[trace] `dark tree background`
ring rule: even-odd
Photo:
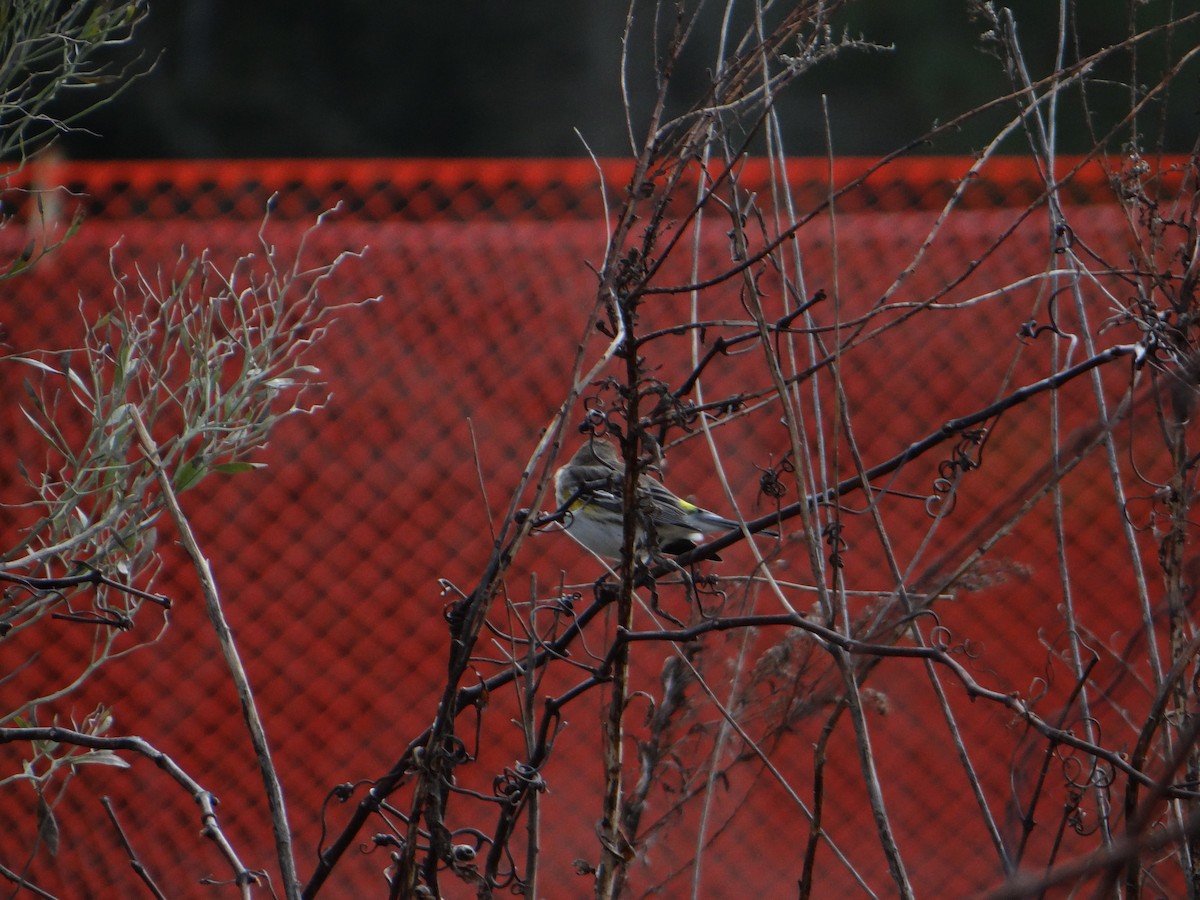
[[[130,49],[154,68],[110,105],[82,120],[90,133],[68,135],[63,148],[75,157],[578,156],[588,147],[601,156],[628,152],[619,81],[621,38],[628,6],[622,2],[563,3],[558,1],[427,3],[351,0],[342,3],[296,4],[279,0],[152,0],[150,17]],[[863,1],[848,8],[842,24],[847,33],[890,48],[842,54],[805,77],[781,106],[789,151],[800,155],[826,152],[820,97],[827,94],[836,154],[880,154],[903,145],[941,120],[1005,91],[1003,68],[980,47],[984,24],[971,18],[969,2],[914,0],[901,4]],[[1020,0],[1012,5],[1029,61],[1049,72],[1055,53],[1057,4]],[[1131,30],[1122,4],[1086,4],[1088,20],[1072,24],[1081,53],[1118,42]],[[922,152],[963,153],[979,148],[1014,108],[1008,104]],[[1165,123],[1147,121],[1143,126],[1154,138],[1165,127],[1167,149],[1185,151],[1196,137],[1196,102]],[[645,110],[653,85],[649,74],[650,48],[644,44],[629,48],[634,110]],[[704,94],[713,60],[693,58],[676,81],[681,106]],[[1061,149],[1074,152],[1090,145],[1079,114],[1082,98],[1072,94]],[[1137,64],[1148,80],[1163,68],[1169,49],[1166,39],[1141,46]],[[1114,87],[1112,95],[1088,94],[1093,109],[1128,108],[1127,91]],[[654,4],[640,3],[634,15],[652,18]]]

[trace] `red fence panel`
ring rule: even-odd
[[[26,275],[5,282],[0,316],[9,353],[79,341],[78,306],[101,310],[112,291],[112,268],[171,271],[184,248],[227,260],[254,247],[265,207],[272,204],[269,238],[292,247],[320,211],[343,205],[307,243],[308,260],[366,247],[333,284],[331,302],[381,296],[382,301],[344,315],[318,352],[322,379],[333,396],[322,411],[284,421],[261,456],[265,470],[210,480],[183,497],[214,570],[264,714],[285,788],[303,876],[311,871],[320,839],[345,821],[346,809],[328,798],[336,785],[381,776],[433,716],[447,657],[444,579],[467,591],[492,550],[491,526],[562,394],[593,294],[606,237],[602,183],[612,204],[629,177],[629,164],[570,160],[342,160],[72,163],[27,167],[4,198],[12,219],[0,236],[7,258],[38,232],[29,187],[65,185],[50,215],[86,215],[80,231]],[[115,703],[115,733],[136,732],[161,747],[222,798],[223,825],[249,866],[272,868],[273,854],[258,774],[194,579],[173,546],[155,586],[176,601],[161,639],[104,668],[85,691],[55,707],[64,722],[104,700]],[[939,329],[904,328],[845,373],[851,404],[879,427],[861,433],[864,452],[882,458],[941,422],[990,402],[1011,365],[1013,387],[1042,376],[1044,359],[1018,353],[1030,305],[1018,289],[985,320],[946,311]],[[225,878],[220,857],[199,837],[196,805],[144,760],[128,771],[84,766],[60,803],[60,855],[39,851],[27,870],[33,881],[63,896],[130,896],[139,889],[95,796],[111,794],[142,860],[174,895],[201,895],[200,878]],[[889,806],[922,896],[959,896],[995,883],[1001,875],[945,735],[916,663],[892,660],[874,726],[883,780],[905,785]],[[813,289],[839,278],[843,295],[867,309],[911,258],[969,160],[919,159],[892,163],[839,201],[837,264],[827,228],[805,229],[798,236]],[[1005,572],[944,612],[949,627],[992,637],[980,664],[1002,689],[1024,690],[1063,639],[1044,551],[1050,520],[1040,513],[1025,520],[1004,547]],[[919,298],[937,290],[998,233],[1017,227],[1002,260],[992,259],[955,297],[1044,269],[1045,224],[1018,214],[1043,193],[1037,172],[1025,161],[997,160],[968,189],[954,223],[898,295]],[[719,786],[719,822],[738,838],[717,843],[706,873],[706,895],[778,896],[794,887],[809,825],[763,770],[747,767],[740,779]],[[583,703],[559,739],[543,816],[555,828],[543,859],[550,896],[590,896],[590,882],[573,874],[573,859],[595,859],[599,762],[593,752],[598,709]],[[81,624],[43,623],[38,631],[0,644],[0,708],[10,710],[37,680],[75,671],[94,632]],[[965,523],[1012,493],[1041,461],[1036,418],[1014,416],[989,447],[990,465],[957,501]],[[1008,715],[955,699],[956,710],[988,740],[977,763],[994,798],[1010,793],[1014,768],[1025,778],[1042,746],[1011,730]],[[840,735],[830,750],[829,792],[840,804],[824,825],[841,847],[874,846],[853,743]],[[1090,208],[1091,241],[1111,256],[1127,242],[1126,223],[1102,168],[1089,163],[1070,184],[1067,201]],[[569,540],[550,534],[534,537],[508,585],[513,594],[558,582],[562,571],[600,574]],[[758,466],[785,448],[777,425],[759,422],[737,433],[729,473],[747,511],[757,510]],[[0,863],[22,867],[34,814],[32,794],[1,787]],[[1127,564],[1106,568],[1110,547],[1093,545],[1081,526],[1072,545],[1096,604],[1131,589]],[[363,850],[338,870],[334,896],[381,893],[387,852]],[[1068,499],[1073,522],[1113,513],[1097,458],[1094,475],[1071,480]],[[521,756],[521,734],[492,728],[474,788],[487,793],[492,774]],[[788,173],[801,208],[823,203],[832,177],[822,161],[794,160]],[[782,777],[806,793],[812,784],[812,732],[777,757]],[[6,402],[0,415],[4,462],[35,448],[16,403]],[[689,879],[652,851],[638,883],[680,891]],[[672,484],[708,484],[705,453],[688,449],[672,461]],[[817,896],[852,896],[859,890],[846,870],[829,862]],[[867,160],[837,163],[831,181],[842,184],[870,170]],[[867,849],[855,865],[881,880],[887,873],[882,855]],[[846,524],[850,546],[872,543],[865,517]],[[925,558],[930,569],[957,549],[940,534]],[[162,623],[145,617],[125,645],[153,640]],[[896,484],[926,493],[933,474],[924,467]],[[5,398],[20,397],[22,373],[0,369]],[[742,183],[766,189],[766,167],[750,161]],[[650,680],[664,663],[665,651],[638,659]],[[23,748],[0,746],[6,772]],[[5,541],[22,519],[5,509]],[[710,252],[729,256],[718,234]],[[21,495],[14,478],[2,500]]]

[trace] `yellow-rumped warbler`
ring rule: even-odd
[[[555,479],[556,495],[559,506],[567,505],[564,527],[577,541],[600,556],[615,559],[621,556],[623,544],[624,489],[625,467],[613,444],[605,439],[593,437],[586,440],[569,462],[558,470]],[[651,476],[643,473],[638,478],[639,523],[636,544],[640,551],[650,550],[675,555],[691,549],[702,539],[703,534],[740,528],[739,523],[722,517],[679,498]],[[651,535],[647,548],[647,531]]]

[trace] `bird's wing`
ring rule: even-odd
[[[574,505],[592,505],[603,510],[620,514],[623,510],[622,492],[616,492],[599,487],[591,488],[585,485]]]
[[[649,477],[645,477],[640,481],[639,488],[654,505],[654,516],[660,527],[687,529],[694,532],[726,530],[740,528],[739,523],[722,517],[680,498],[659,482]],[[623,512],[623,492],[612,478],[601,481],[590,481],[583,485],[577,503],[583,505],[594,505],[603,510],[619,514]]]
[[[648,478],[643,481],[641,486],[655,503],[657,516],[662,524],[688,528],[701,531],[726,529],[738,527],[736,522],[725,519],[680,498],[660,483]]]

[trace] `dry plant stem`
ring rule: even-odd
[[[718,782],[721,769],[721,762],[733,732],[731,717],[725,711],[733,707],[736,700],[740,677],[745,671],[746,658],[753,634],[748,630],[743,635],[735,662],[731,667],[727,699],[723,705],[723,720],[713,740],[703,794],[702,809],[698,824],[692,874],[691,897],[695,900],[702,896],[703,853],[709,828],[709,820],[718,795]],[[688,656],[695,657],[694,649]],[[680,652],[685,652],[692,648],[684,648]],[[663,703],[668,699],[664,695]]]
[[[387,797],[417,765],[417,758],[430,743],[440,720],[436,721],[410,742],[398,760],[386,774],[377,780],[365,798],[359,802],[352,816],[329,848],[321,851],[317,867],[304,889],[303,896],[309,899],[317,895],[337,863],[352,846],[358,833]],[[550,660],[562,658],[572,643],[581,636],[584,630],[608,605],[607,600],[598,599],[577,615],[562,635],[550,642],[536,654],[534,666],[540,668]],[[459,688],[452,704],[456,711],[472,708],[489,694],[509,684],[519,676],[518,667],[509,667],[482,682]],[[551,714],[543,718],[544,730],[559,707],[547,700],[547,707]]]
[[[1058,255],[1070,252],[1070,228],[1060,200],[1060,189],[1055,177],[1057,156],[1056,151],[1058,92],[1051,90],[1047,113],[1033,100],[1037,97],[1017,34],[1016,24],[1011,11],[1005,7],[1000,38],[1008,56],[1010,76],[1016,85],[1028,91],[1028,112],[1022,118],[1035,159],[1042,163],[1043,183],[1047,198],[1048,232],[1053,247],[1047,268],[1055,269]],[[1083,726],[1088,740],[1097,741],[1096,726],[1091,714],[1091,704],[1084,676],[1084,664],[1067,553],[1067,535],[1063,502],[1062,478],[1057,475],[1061,462],[1060,402],[1058,389],[1050,391],[1051,460],[1055,473],[1053,504],[1057,562],[1072,663],[1077,681],[1076,687]],[[1100,812],[1099,821],[1106,842],[1112,837],[1109,819],[1109,797],[1101,780],[1095,784],[1094,798]],[[1080,289],[1081,270],[1078,258],[1071,254],[1068,259],[1069,283],[1083,322],[1087,321]],[[1065,6],[1061,6],[1058,36],[1058,56],[1054,69],[1060,71],[1066,40]],[[1052,343],[1052,364],[1056,372],[1060,369],[1060,341]],[[1070,350],[1075,349],[1076,337],[1071,335]],[[1069,353],[1062,365],[1071,363]],[[1055,288],[1057,277],[1049,285]]]
[[[878,836],[894,883],[900,896],[912,897],[912,889],[888,817],[878,776],[854,666],[844,652],[834,651],[833,656],[846,688],[843,697],[850,711],[860,760],[860,766]],[[757,287],[748,270],[743,273],[743,289],[749,300],[747,304],[759,327],[761,348],[775,384],[776,395],[781,399],[790,437],[793,459],[805,459],[799,432],[799,417],[769,337]],[[818,531],[809,504],[800,504],[801,517],[814,583],[818,589],[823,609],[832,610],[836,591],[831,595],[824,590],[823,562],[817,537]],[[739,217],[734,217],[733,229],[744,255],[746,246],[745,235]],[[837,246],[836,228],[831,239],[833,246]],[[844,613],[845,605],[839,601],[836,607]],[[837,305],[837,290],[834,286],[835,309]],[[831,369],[837,372],[836,360]]]
[[[690,670],[696,685],[706,696],[707,701],[721,716],[747,749],[743,757],[757,759],[792,802],[811,823],[814,819],[813,815],[785,775],[771,760],[769,755],[751,735],[746,732],[733,713],[718,696],[702,675],[690,661],[686,652],[677,648],[677,656]],[[862,875],[855,867],[844,851],[826,834],[821,835],[839,863],[854,880],[858,888],[866,895],[872,897],[876,896]],[[699,792],[689,792],[680,798],[685,802],[694,798]],[[840,703],[842,698],[838,697],[831,702]],[[715,619],[709,621],[718,622],[722,620]]]
[[[133,418],[143,453],[155,470],[166,506],[179,533],[182,544],[197,573],[205,600],[206,609],[239,698],[243,715],[263,780],[272,823],[272,828],[285,896],[292,900],[299,900],[300,890],[282,788],[275,770],[265,731],[255,703],[251,687],[223,611],[215,580],[209,562],[204,556],[178,501],[170,478],[163,467],[155,444],[135,406],[131,405],[126,407]]]
[[[521,622],[525,651],[523,659],[515,646],[509,648],[506,663],[515,676],[513,680],[525,746],[525,762],[514,768],[503,789],[496,791],[500,808],[482,876],[486,887],[479,889],[482,896],[490,896],[490,891],[501,884],[500,868],[523,809],[527,811],[527,831],[526,864],[523,889],[527,896],[537,896],[538,862],[540,843],[540,793],[544,788],[539,769],[548,758],[553,740],[552,723],[557,721],[557,713],[547,710],[539,728],[536,713],[536,699],[543,670],[537,662],[536,652],[538,647],[536,615],[537,575],[531,575],[529,621]],[[510,633],[509,640],[514,646],[519,642]],[[510,614],[515,610],[509,602],[506,607]]]
[[[703,851],[708,833],[710,817],[716,793],[713,789],[720,771],[720,761],[732,729],[729,715],[725,715],[713,742],[693,852],[691,880],[691,896],[693,900],[701,895],[705,861]],[[706,365],[727,348],[718,341],[701,359],[701,332],[693,329],[690,336],[690,347],[692,372],[674,393],[677,398],[693,391],[697,406],[703,407],[705,403],[704,387],[700,377]],[[707,187],[701,178],[697,185],[691,253],[691,281],[698,282],[702,255],[702,239],[705,216],[704,204]],[[738,679],[743,672],[750,636],[748,631],[742,641],[732,670],[726,708],[731,707],[736,696]],[[723,17],[714,72],[724,71],[732,3],[728,3]],[[689,297],[691,322],[700,322],[700,292],[692,291]],[[707,171],[711,156],[712,140],[704,140],[700,159],[701,169]],[[701,417],[700,423],[713,456],[717,459],[716,448],[705,417]],[[723,469],[718,463],[716,470],[727,498],[733,497]],[[735,225],[734,235],[743,247],[745,242],[740,230],[740,218],[734,215]],[[668,697],[664,695],[659,706],[667,703]],[[710,136],[716,129],[710,124],[708,131]],[[761,327],[754,332],[761,340]],[[737,186],[731,176],[730,185]]]
[[[630,184],[629,198],[623,206],[617,228],[609,238],[599,295],[610,303],[609,316],[624,337],[621,347],[625,360],[626,418],[631,425],[638,422],[641,378],[638,345],[633,333],[638,296],[617,289],[621,279],[626,277],[624,253],[627,240],[637,219],[637,200],[644,186],[654,187],[647,174],[661,149],[655,139],[663,119],[673,67],[686,38],[687,28],[681,15],[675,21],[668,51],[663,56],[656,98]],[[611,658],[611,695],[601,738],[604,770],[603,806],[598,831],[601,846],[594,891],[598,900],[613,900],[623,884],[626,861],[631,853],[633,836],[621,833],[622,814],[624,718],[629,692],[629,646],[619,644]],[[624,545],[617,600],[617,624],[620,629],[632,628],[634,604],[634,577],[638,559],[635,544],[640,512],[637,508],[640,436],[634,431],[625,442]],[[655,234],[666,207],[661,203],[651,216],[645,234]],[[684,167],[675,167],[662,196],[669,196]]]
[[[229,863],[235,874],[235,879],[244,897],[250,898],[250,885],[256,882],[256,878],[242,862],[222,831],[215,812],[216,800],[212,793],[205,789],[181,768],[172,758],[140,737],[103,737],[54,726],[40,727],[0,728],[0,744],[16,742],[48,741],[101,750],[135,752],[149,759],[191,795],[201,810],[202,835],[212,840]]]
[[[812,896],[813,881],[817,851],[823,837],[822,819],[824,810],[824,774],[827,757],[827,748],[829,740],[834,732],[837,722],[847,705],[840,700],[828,717],[814,748],[813,763],[813,795],[809,837],[806,846],[798,892],[798,900],[809,900]]]
[[[846,686],[843,698],[849,711],[859,757],[860,770],[867,793],[878,839],[898,894],[905,898],[912,898],[914,894],[887,811],[872,747],[869,728],[863,706],[858,674],[849,653],[839,648],[831,653]],[[844,431],[859,475],[863,475],[862,461],[856,450],[850,425],[850,418],[840,377],[840,359],[836,354],[831,370],[837,402],[833,448],[840,446],[837,432]],[[844,594],[844,572],[840,566],[831,566],[835,591],[831,591],[845,635],[850,636],[852,629]],[[836,207],[831,201],[829,218],[831,245],[835,250],[833,291],[835,323],[840,320],[840,290],[837,278],[838,267],[837,256],[838,241]],[[830,173],[833,167],[833,147],[827,102],[824,106],[824,120]],[[870,483],[864,477],[862,487],[878,524],[878,508],[871,500]],[[810,554],[819,559],[816,532],[810,529],[808,533]],[[777,382],[781,376],[778,360],[767,350]],[[834,525],[838,524],[839,509],[834,508]],[[795,436],[794,418],[789,418],[790,429]],[[840,468],[836,454],[833,463],[834,469]],[[895,571],[894,560],[889,552],[887,556]],[[898,589],[902,590],[902,582],[897,579]],[[830,195],[834,191],[831,176]],[[799,441],[793,436],[793,445]]]
[[[1053,469],[1054,486],[1052,492],[1056,558],[1066,628],[1069,642],[1071,663],[1076,679],[1075,693],[1079,702],[1080,717],[1087,738],[1095,743],[1099,741],[1093,716],[1090,696],[1087,686],[1087,675],[1097,662],[1094,652],[1085,662],[1085,651],[1081,637],[1068,555],[1068,537],[1062,475],[1062,461],[1061,404],[1059,390],[1050,391],[1051,461]],[[1111,840],[1110,814],[1111,802],[1103,778],[1097,778],[1094,768],[1089,779],[1092,783],[1094,800],[1102,812],[1099,817],[1105,841]],[[1059,369],[1059,341],[1054,341],[1052,349],[1052,364]],[[1025,820],[1025,828],[1031,828],[1033,824],[1032,808]],[[1077,698],[1073,696],[1065,708],[1070,708]],[[1022,842],[1029,836],[1027,831]]]
[[[682,629],[620,632],[617,639],[630,642],[651,641],[693,641],[710,632],[733,630],[749,627],[759,628],[776,626],[795,627],[811,634],[828,648],[877,659],[890,658],[907,658],[928,659],[948,668],[963,686],[969,698],[987,700],[1009,710],[1045,737],[1099,758],[1145,787],[1163,787],[1159,780],[1131,765],[1123,753],[1105,748],[1080,738],[1071,731],[1050,724],[1035,712],[1018,694],[1000,692],[982,686],[952,654],[939,648],[872,643],[848,637],[837,631],[812,621],[799,614],[779,614],[736,616],[707,620]],[[1164,788],[1166,796],[1200,801],[1200,791],[1176,787]]]
[[[1059,885],[1075,882],[1108,870],[1125,866],[1146,855],[1159,854],[1200,832],[1200,811],[1194,811],[1182,823],[1173,822],[1165,827],[1153,830],[1143,835],[1119,836],[1098,850],[1062,864],[1041,875],[1022,873],[1015,875],[998,888],[981,895],[981,900],[1027,900],[1027,898],[1044,896],[1048,890]],[[1114,896],[1109,892],[1093,895],[1099,898]]]
[[[934,447],[996,417],[1001,413],[1026,401],[1033,396],[1062,385],[1079,376],[1126,356],[1140,357],[1144,349],[1139,343],[1112,346],[1068,369],[1022,387],[996,402],[973,413],[945,422],[941,427],[894,456],[866,470],[864,474],[851,476],[820,493],[784,507],[777,512],[747,524],[751,532],[771,527],[773,523],[806,515],[809,508],[831,502],[871,482],[894,472]],[[685,566],[698,560],[707,558],[741,539],[741,532],[731,532],[677,557],[678,564]]]
[[[600,858],[596,873],[595,894],[598,900],[615,900],[623,884],[626,863],[632,856],[632,843],[635,837],[623,832],[623,789],[625,732],[624,719],[630,692],[630,645],[619,642],[610,658],[611,694],[601,736],[604,777],[602,816],[598,829],[600,844]],[[631,630],[633,623],[635,573],[638,562],[638,550],[635,544],[641,512],[638,506],[638,479],[641,473],[639,443],[635,436],[626,443],[624,498],[624,544],[617,600],[617,626],[619,630]],[[631,350],[626,354],[629,415],[629,421],[638,422],[638,385],[640,381],[638,353]],[[632,312],[623,303],[618,305],[618,312],[631,338]]]
[[[1177,684],[1186,683],[1187,673],[1200,651],[1200,635],[1196,635],[1178,655],[1171,670],[1165,678],[1145,718],[1145,722],[1129,758],[1131,764],[1139,768],[1143,766],[1155,733],[1168,722],[1167,706],[1177,697]],[[1153,797],[1139,803],[1140,786],[1131,782],[1125,791],[1124,806],[1127,833],[1137,835],[1153,824],[1149,814],[1153,807]],[[1126,893],[1131,897],[1140,895],[1140,869],[1136,864],[1136,860],[1131,860],[1126,879]],[[1190,752],[1196,729],[1196,720],[1193,716],[1189,721],[1190,741],[1183,744],[1185,751]]]
[[[1018,865],[1024,858],[1026,846],[1036,827],[1037,823],[1035,812],[1044,790],[1057,749],[1056,743],[1052,740],[1047,742],[1042,757],[1042,763],[1030,795],[1026,811],[1021,817],[1021,835],[1014,859]],[[1093,669],[1100,659],[1094,655],[1088,665],[1079,674],[1071,694],[1063,705],[1057,724],[1059,728],[1064,726],[1077,698],[1081,693]],[[1014,872],[1006,871],[1010,877]],[[1057,852],[1057,841],[1054,854]]]
[[[838,414],[835,421],[843,430],[855,471],[860,478],[876,534],[884,553],[898,598],[909,617],[914,611],[914,606],[905,585],[909,583],[899,566],[878,505],[872,496],[873,492],[853,426],[853,422],[842,379],[840,366],[835,364],[829,368],[833,379]],[[994,818],[945,691],[932,660],[925,660],[925,669],[944,719],[951,734],[958,757],[974,796],[986,829],[1005,871],[1010,871],[1012,863],[998,826]],[[952,197],[943,208],[937,220],[905,271],[911,272],[928,249],[941,225],[957,205],[968,182],[969,175],[957,185]],[[917,620],[913,618],[909,631],[917,646],[927,646]],[[828,110],[824,116],[831,172],[833,163],[832,136],[829,127]],[[837,248],[835,205],[830,200],[832,243]],[[995,144],[970,170],[975,171],[989,155]],[[841,345],[841,338],[835,325],[834,339],[835,347]],[[903,273],[884,295],[890,294],[904,277]],[[943,520],[940,513],[929,532]],[[823,342],[814,337],[818,347],[824,351]],[[837,303],[839,296],[835,290],[835,308],[840,309]],[[834,190],[831,180],[830,193]]]
[[[103,796],[100,801],[104,808],[117,833],[118,837],[128,856],[131,867],[152,894],[159,900],[166,900],[165,894],[160,890],[147,869],[138,857],[117,817],[116,812],[109,797]]]
[[[672,727],[679,716],[685,713],[688,699],[687,689],[695,677],[684,663],[690,664],[700,649],[698,644],[679,649],[680,656],[666,658],[660,680],[662,693],[655,703],[648,721],[648,736],[638,742],[639,774],[626,802],[623,818],[624,834],[641,837],[641,821],[664,760],[669,758],[672,751]]]
[[[834,658],[842,675],[846,690],[845,697],[853,725],[860,762],[860,769],[866,788],[878,838],[888,864],[889,870],[899,896],[906,898],[915,897],[886,809],[871,742],[854,665],[845,650],[833,650]]]
[[[1174,468],[1167,485],[1166,502],[1170,524],[1160,543],[1158,556],[1163,576],[1168,613],[1169,644],[1172,661],[1187,658],[1188,632],[1192,627],[1187,604],[1189,590],[1184,569],[1192,502],[1190,465],[1185,432],[1186,423],[1174,420],[1167,422],[1166,437]],[[1169,717],[1177,731],[1191,730],[1196,715],[1190,708],[1191,685],[1178,679],[1174,683],[1172,709]],[[1182,845],[1185,855],[1183,861],[1190,897],[1200,897],[1200,847],[1195,833],[1189,833]],[[1194,740],[1177,745],[1176,752],[1186,754],[1184,777],[1195,783],[1200,772],[1200,760]],[[1181,816],[1182,810],[1176,808],[1176,814]]]
[[[1165,796],[1163,789],[1167,777],[1181,768],[1185,770],[1184,777],[1190,777],[1191,758],[1200,733],[1200,720],[1191,716],[1182,732],[1177,750],[1164,767],[1164,774],[1158,786],[1151,790],[1127,821],[1126,838],[1137,841],[1156,827],[1156,816]],[[1105,874],[1104,887],[1109,887],[1119,880],[1122,868],[1114,863]],[[1126,896],[1140,896],[1142,891],[1141,879],[1133,879],[1134,888]],[[1195,830],[1185,831],[1184,844],[1197,838]],[[1184,818],[1175,818],[1175,824],[1183,823]],[[1189,898],[1194,895],[1189,881]],[[1127,886],[1131,879],[1127,872],[1126,880]]]
[[[604,785],[602,817],[598,827],[600,842],[600,857],[596,873],[595,896],[600,900],[615,898],[622,880],[621,872],[631,853],[631,836],[626,836],[622,829],[624,718],[629,692],[629,648],[627,644],[613,655],[611,693],[602,729],[602,758],[604,770]],[[623,628],[632,625],[632,578],[623,578],[623,586],[618,597],[618,619]]]
[[[541,815],[540,792],[537,788],[527,792],[528,813],[527,822],[527,847],[525,873],[525,884],[526,896],[538,898],[539,849],[541,844]],[[523,718],[527,754],[532,760],[537,747],[546,745],[537,742],[533,727],[535,702],[539,682],[535,674],[540,671],[535,664],[535,643],[530,640],[525,661],[525,683],[524,687],[525,711]],[[536,634],[536,625],[534,605],[537,595],[537,583],[535,574],[531,576],[530,599],[530,634]],[[531,778],[540,778],[540,772],[532,768]]]
[[[905,586],[908,582],[901,570],[871,485],[865,476],[865,465],[855,433],[839,367],[831,368],[834,381],[835,395],[845,439],[855,470],[863,480],[863,489],[876,534],[882,548],[898,598],[907,616],[911,617],[916,609]],[[1005,871],[1011,871],[1013,864],[999,828],[992,813],[979,778],[936,668],[932,660],[925,659],[925,670],[942,715],[953,740],[955,751],[973,794],[984,825]],[[927,643],[916,618],[911,618],[909,632],[915,644],[924,648]],[[863,679],[869,672],[863,671]],[[941,521],[940,515],[935,524]]]
[[[1169,634],[1173,665],[1178,665],[1184,638],[1178,629],[1176,612],[1181,594],[1181,559],[1176,556],[1186,532],[1186,516],[1191,504],[1188,486],[1179,446],[1169,438],[1168,449],[1173,458],[1172,494],[1168,497],[1169,531],[1160,548],[1160,564],[1163,570],[1170,618]],[[1161,700],[1170,685],[1178,683],[1173,679],[1164,680],[1150,593],[1141,553],[1133,525],[1127,516],[1121,515],[1120,523],[1137,589],[1150,669]],[[1104,445],[1117,508],[1126,510],[1126,489],[1118,461],[1118,450],[1110,430],[1105,436]],[[1077,278],[1072,283],[1072,297],[1082,329],[1083,344],[1087,353],[1094,353],[1094,331],[1088,324],[1087,308]],[[1200,851],[1193,831],[1181,848],[1192,897],[1197,893],[1197,855]],[[1051,198],[1052,224],[1058,234],[1070,235],[1065,215],[1054,193]],[[1098,373],[1092,374],[1093,391],[1102,421],[1108,420],[1107,406]],[[1174,756],[1171,730],[1155,726],[1148,731],[1143,728],[1142,737],[1157,730],[1165,756]],[[1062,247],[1069,266],[1077,272],[1087,270],[1070,241],[1064,238]],[[1132,861],[1126,886],[1130,899],[1141,895],[1140,881],[1134,870],[1138,868]],[[1131,785],[1126,796],[1126,813],[1132,809],[1137,789]],[[1183,822],[1184,812],[1178,804],[1173,804],[1171,810],[1177,824]],[[1182,697],[1176,697],[1180,715],[1186,715],[1186,703]],[[1053,145],[1047,142],[1044,146],[1052,164]],[[1099,802],[1106,802],[1103,793],[1098,789]],[[1180,427],[1177,440],[1183,442],[1183,431]],[[1158,718],[1154,716],[1146,724],[1147,729]],[[1130,108],[1135,111],[1141,106],[1135,102]],[[1184,522],[1181,532],[1180,513]]]
[[[906,145],[887,154],[863,173],[834,192],[831,197],[816,205],[753,254],[723,272],[699,282],[660,286],[646,286],[641,291],[641,295],[666,294],[679,295],[716,286],[763,262],[819,215],[824,214],[833,201],[859,188],[873,175],[895,160],[910,154],[937,136],[952,132],[968,120],[990,110],[1008,105],[1028,93],[1022,88],[975,107],[938,125]],[[1064,69],[1034,83],[1035,88],[1050,86],[1058,93],[1082,80],[1097,65],[1113,55],[1170,29],[1177,29],[1200,18],[1200,13],[1191,13],[1168,24],[1152,27],[1131,37],[1119,45],[1104,48]],[[1143,93],[1139,104],[1101,139],[1059,183],[1065,183],[1099,155],[1106,142],[1144,106],[1156,97],[1200,48],[1186,55],[1156,84]],[[938,293],[944,293],[974,271],[982,261],[984,254],[967,267],[962,277],[953,281]],[[649,282],[666,260],[664,252],[649,273]],[[689,219],[685,218],[676,228],[677,233],[683,234]],[[1045,199],[1044,195],[1033,202],[1029,209],[1039,208]],[[715,180],[711,193],[722,183],[722,177]]]
[[[42,889],[31,883],[19,873],[13,871],[0,864],[0,876],[16,884],[19,890],[27,891],[37,897],[47,900],[59,900],[56,896]]]
[[[624,332],[620,329],[591,366],[585,366],[585,344],[580,342],[573,366],[571,388],[532,455],[514,491],[492,554],[476,588],[459,605],[460,618],[452,628],[452,650],[446,686],[434,722],[408,745],[392,768],[377,780],[331,845],[320,853],[318,863],[302,894],[306,898],[315,898],[344,854],[352,847],[359,832],[406,776],[417,770],[420,780],[411,803],[409,823],[419,823],[429,796],[426,785],[431,778],[441,778],[445,773],[434,773],[418,765],[418,757],[428,766],[430,748],[438,748],[453,732],[453,723],[461,711],[475,705],[486,692],[510,683],[516,676],[515,666],[482,683],[465,688],[459,686],[470,665],[472,651],[485,624],[491,600],[509,564],[532,527],[535,517],[527,517],[510,540],[508,535],[515,523],[519,502],[530,483],[536,484],[532,504],[540,505],[551,481],[552,465],[568,415],[586,386],[591,383],[623,344]],[[599,601],[584,611],[559,639],[537,654],[539,668],[557,655],[580,635],[584,626],[607,605]],[[415,891],[419,874],[416,864],[417,842],[405,843],[393,881],[393,892]],[[592,335],[607,305],[602,298],[592,309],[583,334]],[[633,220],[627,218],[620,227],[629,229]]]
[[[24,586],[34,590],[59,590],[84,584],[103,585],[153,603],[165,609],[171,608],[171,600],[164,595],[147,592],[109,578],[97,569],[90,569],[82,574],[57,578],[40,578],[16,575],[0,572],[0,580]]]

